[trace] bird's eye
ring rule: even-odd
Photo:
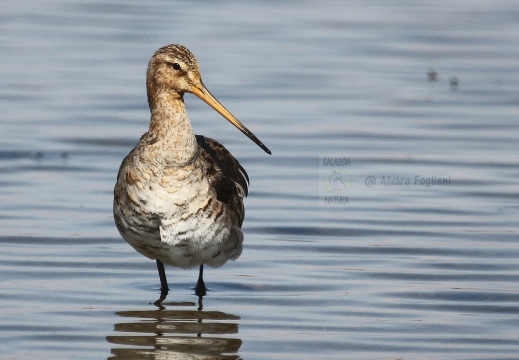
[[[173,63],[172,66],[174,70],[180,70],[181,68],[180,64],[178,63]]]

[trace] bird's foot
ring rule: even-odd
[[[154,302],[153,304],[158,307],[162,307],[162,303],[166,298],[168,294],[169,291],[168,288],[161,288],[161,293],[159,299]]]

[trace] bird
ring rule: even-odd
[[[164,265],[182,268],[199,267],[199,274],[194,293],[203,297],[207,290],[203,278],[204,266],[219,267],[228,261],[237,259],[242,253],[243,234],[241,228],[244,218],[244,199],[248,194],[249,177],[246,171],[225,147],[213,139],[200,135],[195,135],[185,107],[184,94],[189,93],[194,94],[215,110],[270,155],[271,151],[209,92],[202,81],[198,63],[192,52],[182,45],[172,44],[159,48],[150,59],[146,74],[147,99],[151,114],[148,131],[142,135],[138,143],[123,160],[119,169],[114,189],[113,214],[116,226],[121,236],[139,253],[156,262],[161,285],[161,294],[166,296],[169,290]]]

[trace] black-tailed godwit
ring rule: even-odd
[[[164,265],[186,268],[199,266],[199,277],[195,290],[198,295],[205,295],[206,289],[203,279],[203,266],[219,267],[228,261],[237,259],[242,251],[243,236],[241,228],[244,217],[243,199],[248,193],[248,176],[244,169],[225,147],[214,140],[194,134],[183,100],[184,93],[188,92],[197,96],[218,112],[269,154],[270,150],[214,98],[203,84],[198,64],[193,54],[183,45],[169,45],[158,49],[150,60],[147,71],[147,93],[151,116],[149,131],[144,134],[137,145],[123,161],[120,167],[114,191],[113,211],[116,225],[123,238],[138,252],[156,262],[160,278],[162,294],[167,294],[168,288]]]

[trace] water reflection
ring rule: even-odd
[[[106,340],[110,343],[123,346],[111,348],[113,356],[109,359],[174,359],[185,358],[208,359],[239,359],[237,353],[242,343],[241,339],[224,336],[230,334],[238,334],[238,316],[217,311],[203,311],[203,298],[199,297],[198,308],[192,309],[198,305],[193,302],[156,302],[157,309],[147,310],[120,311],[115,314],[124,318],[130,318],[134,321],[117,323],[114,326],[114,330],[124,334],[108,336]]]

